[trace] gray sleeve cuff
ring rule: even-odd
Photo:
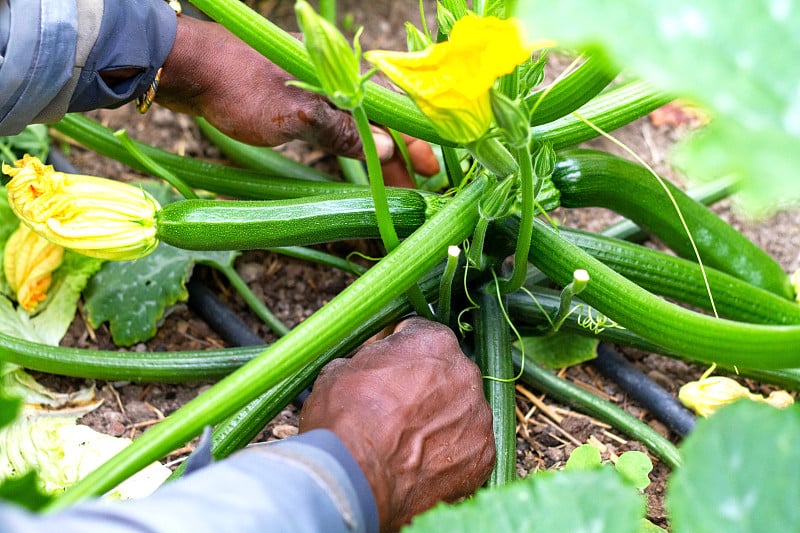
[[[157,71],[164,63],[173,46],[177,27],[176,14],[164,0],[106,0],[102,19],[96,39],[81,70],[76,87],[69,101],[68,112],[74,112],[109,107],[116,107],[132,100],[146,91],[155,77]],[[100,71],[124,68],[141,69],[140,74],[112,87],[108,86],[99,75]],[[103,2],[101,0],[79,0],[79,4]]]
[[[118,106],[145,92],[172,48],[177,26],[175,12],[162,0],[13,0],[0,1],[0,135],[16,134],[30,123],[56,121],[68,112]],[[140,70],[140,74],[111,88],[101,79],[98,72],[118,68],[132,68]]]
[[[281,442],[252,446],[223,461],[208,466],[163,487],[147,498],[124,502],[90,501],[56,514],[38,516],[0,504],[0,522],[3,532],[45,533],[52,531],[64,533],[193,533],[287,531],[295,533],[355,533],[378,532],[377,509],[366,479],[344,444],[330,431],[316,430]]]

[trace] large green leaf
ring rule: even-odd
[[[602,468],[598,470],[546,472],[494,489],[480,491],[472,500],[454,506],[440,505],[414,519],[410,527],[402,531],[409,533],[442,532],[455,533],[491,531],[497,533],[513,532],[546,533],[562,532],[577,533],[634,533],[638,531],[645,509],[643,498],[633,487],[628,485],[610,468]]]
[[[89,282],[84,294],[89,323],[95,328],[108,320],[113,341],[120,346],[128,346],[149,339],[156,334],[158,322],[163,318],[167,308],[189,297],[185,285],[195,262],[230,264],[236,256],[236,252],[199,252],[183,250],[161,243],[153,253],[135,261],[108,262]]]
[[[744,181],[745,200],[751,207],[774,208],[776,202],[800,199],[800,187],[795,186],[797,170],[800,166],[800,62],[800,6],[790,0],[768,0],[756,2],[731,2],[723,0],[653,2],[648,0],[519,0],[518,12],[532,36],[554,38],[564,45],[587,46],[600,45],[623,65],[670,93],[691,98],[712,110],[715,117],[714,126],[692,139],[679,152],[678,162],[698,178],[711,178],[730,173],[738,174]]]
[[[781,410],[755,402],[742,401],[722,409],[707,419],[701,421],[682,446],[683,464],[673,475],[668,486],[667,506],[670,511],[671,521],[675,533],[748,533],[800,531],[800,445],[800,410],[796,407]]]

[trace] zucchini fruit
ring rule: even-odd
[[[300,199],[267,201],[205,200],[184,200],[165,205],[156,215],[158,238],[166,243],[183,249],[202,250],[235,250],[258,249],[285,246],[300,246],[347,239],[380,238],[372,196],[367,192],[359,193],[322,195]],[[445,201],[437,195],[423,195],[415,191],[398,189],[386,192],[393,223],[399,236],[408,236],[421,225]]]
[[[559,235],[584,250],[633,282],[654,293],[709,311],[711,307],[702,273],[697,263],[629,242],[569,228],[560,228]],[[800,306],[778,296],[711,267],[706,267],[706,274],[718,313],[722,317],[751,323],[774,324],[800,324]]]
[[[694,260],[694,252],[675,208],[661,185],[647,169],[629,161],[597,151],[587,150],[572,150],[560,154],[553,177],[554,184],[561,192],[561,205],[565,207],[601,207],[610,209],[632,220],[660,239],[680,256]],[[665,182],[684,216],[702,259],[705,264],[790,300],[794,300],[794,292],[787,274],[774,259],[710,210],[692,199],[676,187]]]

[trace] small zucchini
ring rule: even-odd
[[[660,239],[679,255],[691,260],[695,259],[693,249],[674,207],[663,188],[647,169],[631,162],[602,152],[587,150],[572,150],[560,154],[553,177],[554,184],[561,192],[561,205],[565,207],[602,207],[610,209],[632,220]],[[715,268],[790,300],[794,300],[794,292],[788,276],[780,265],[770,256],[710,210],[692,199],[676,187],[666,183],[684,216],[704,264]]]
[[[236,250],[259,249],[283,246],[299,246],[339,240],[361,238],[378,238],[379,234],[372,197],[368,192],[360,193],[334,194],[287,200],[264,201],[210,200],[183,200],[166,205],[157,214],[157,235],[162,241],[180,248],[196,250]],[[412,190],[387,190],[388,201],[393,223],[399,236],[407,236],[422,225],[444,200],[437,195],[424,195]]]
[[[654,293],[707,310],[711,310],[710,303],[702,274],[697,263],[629,242],[569,228],[560,228],[559,235],[584,250],[633,282]],[[768,324],[800,324],[800,306],[771,293],[711,267],[706,267],[706,274],[718,313],[722,317],[745,322]]]

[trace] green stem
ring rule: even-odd
[[[500,280],[500,291],[505,294],[518,290],[524,284],[527,272],[528,259],[531,243],[532,228],[535,210],[535,179],[530,152],[526,146],[516,149],[516,159],[519,165],[519,173],[521,188],[521,217],[520,228],[515,251],[513,271],[509,279]]]
[[[522,381],[554,398],[564,402],[583,412],[611,425],[623,433],[641,442],[655,455],[664,461],[670,468],[674,469],[680,466],[681,458],[678,449],[671,443],[648,425],[616,406],[554,375],[542,367],[532,359],[526,358],[522,375]],[[520,366],[522,361],[521,353],[513,348],[513,355],[516,366]]]
[[[657,91],[644,81],[635,81],[608,91],[595,98],[580,108],[580,115],[604,131],[612,131],[633,121],[670,102],[672,98]],[[550,123],[533,128],[533,135],[537,142],[550,141],[556,150],[572,146],[597,137],[598,132],[573,115],[568,115]]]
[[[489,487],[496,487],[516,480],[516,425],[514,375],[509,329],[501,310],[503,302],[499,301],[493,283],[480,290],[475,330],[476,361],[484,378],[484,391],[492,411],[494,435],[496,447],[496,460],[494,468],[487,483]]]
[[[361,139],[367,166],[367,170],[375,207],[375,212],[378,226],[382,241],[386,250],[390,252],[397,248],[400,242],[393,224],[387,200],[381,165],[367,115],[363,107],[357,106],[352,112]],[[431,310],[421,291],[416,284],[409,288],[407,295],[410,301],[419,315],[427,318],[434,319]]]
[[[0,359],[36,371],[80,378],[113,381],[158,382],[187,382],[222,378],[240,367],[263,351],[263,347],[230,348],[199,351],[161,352],[136,352],[84,349],[46,345],[27,341],[0,332]]]
[[[220,270],[254,313],[278,336],[284,336],[291,330],[279,320],[256,296],[231,265],[221,265],[215,262],[212,266]]]
[[[286,246],[268,248],[269,251],[283,255],[315,263],[334,268],[357,275],[362,275],[367,269],[360,265],[334,255],[311,248],[296,246]]]
[[[343,339],[351,329],[358,327],[413,284],[442,258],[449,243],[462,241],[470,234],[477,219],[477,203],[486,186],[486,179],[478,178],[462,191],[437,214],[376,265],[322,308],[267,349],[258,357],[215,385],[152,428],[108,462],[74,485],[51,504],[49,510],[64,508],[84,498],[104,493],[137,471],[199,434],[206,425],[213,425],[238,411],[265,391],[312,362]]]
[[[369,185],[369,178],[365,170],[361,161],[355,159],[339,156],[337,159],[342,175],[346,182],[359,185]]]
[[[590,55],[583,63],[561,79],[550,86],[539,90],[525,97],[525,102],[531,110],[535,104],[537,108],[531,117],[531,125],[535,126],[545,124],[566,116],[591,100],[612,82],[618,73],[615,69],[610,68],[605,58],[597,55]]]
[[[181,177],[184,182],[195,188],[235,197],[253,199],[285,199],[344,192],[364,192],[364,187],[338,182],[321,182],[290,178],[211,163],[197,159],[180,156],[136,141],[131,141],[139,150],[168,170]],[[127,151],[109,129],[82,115],[70,114],[51,127],[93,151],[121,162],[133,168],[144,171],[147,169]]]
[[[294,160],[270,148],[253,146],[236,140],[224,134],[202,118],[196,116],[195,120],[200,130],[227,158],[243,167],[279,176],[314,181],[332,181],[334,178],[307,165]]]
[[[449,246],[446,266],[440,281],[437,314],[437,320],[444,325],[450,326],[452,287],[453,282],[457,268],[461,249],[456,246]]]
[[[449,178],[450,186],[455,188],[459,188],[464,178],[464,173],[461,166],[461,160],[456,148],[445,146],[441,146],[442,154],[445,165],[445,169]]]
[[[148,171],[154,175],[161,178],[166,181],[171,185],[186,199],[196,199],[198,196],[190,187],[174,174],[143,153],[133,142],[125,130],[118,130],[113,134],[121,143],[124,148]]]
[[[369,180],[375,206],[376,217],[382,241],[387,252],[394,250],[400,243],[392,222],[385,190],[381,165],[367,115],[363,108],[359,106],[352,111],[361,140],[366,160]]]

